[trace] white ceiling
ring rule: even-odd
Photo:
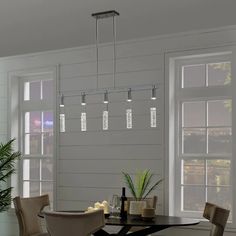
[[[194,30],[219,27],[229,25],[236,25],[236,0],[0,0],[0,57],[6,56],[72,47],[91,44],[95,42],[94,38],[95,32],[95,20],[91,17],[91,13],[109,10],[115,10],[121,14],[117,19],[117,36],[118,40],[123,40],[165,34]],[[111,19],[106,19],[100,22],[100,32],[103,42],[111,40]]]

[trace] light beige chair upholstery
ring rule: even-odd
[[[145,200],[147,205],[145,206],[148,208],[152,208],[156,209],[157,201],[158,200],[157,196],[154,196],[150,198],[146,198]],[[128,231],[133,232],[134,232],[139,230],[143,228],[144,227],[135,226],[133,227]],[[134,200],[134,198],[128,197],[127,200],[127,210],[129,214],[129,211],[130,201]]]
[[[152,208],[156,209],[157,201],[158,200],[157,196],[154,196],[150,198],[146,198],[145,200],[147,205],[146,207],[148,208]],[[131,197],[128,197],[127,200],[127,211],[129,214],[130,201],[132,201],[135,199]]]
[[[47,229],[49,233],[50,236],[85,236],[90,235],[103,227],[104,227],[105,223],[104,216],[104,211],[102,210],[98,210],[94,211],[81,213],[59,212],[46,212],[44,213],[46,222]]]
[[[224,229],[228,219],[230,211],[226,209],[220,207],[214,204],[207,202],[206,201],[203,217],[209,220],[212,224],[211,230],[210,232],[210,236],[222,236],[224,232]]]
[[[45,206],[49,206],[49,196],[47,195],[44,195],[36,197],[26,198],[14,197],[13,202],[15,207],[15,211],[18,219],[19,227],[19,235],[22,236],[49,236],[49,234],[48,233],[44,233],[40,224],[40,220],[38,216],[38,215]]]

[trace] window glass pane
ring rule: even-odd
[[[40,194],[40,182],[34,181],[36,182],[24,181],[23,186],[23,195],[24,197],[28,197],[39,196]]]
[[[41,83],[40,81],[36,81],[34,82],[30,82],[30,89],[29,96],[31,101],[37,101],[41,100]]]
[[[184,102],[183,105],[183,126],[186,127],[201,127],[205,126],[205,102],[199,101],[201,102]]]
[[[232,135],[231,128],[209,128],[208,131],[208,153],[231,153],[232,151]]]
[[[183,131],[183,153],[206,153],[206,140],[205,129],[203,128],[184,128]]]
[[[207,163],[207,184],[210,185],[230,185],[230,165],[231,161],[229,160],[208,160]]]
[[[25,154],[27,155],[34,154],[32,155],[36,154],[40,155],[42,154],[41,149],[41,135],[37,135],[27,134],[25,136]]]
[[[208,101],[208,126],[231,126],[232,122],[232,105],[231,100],[219,100],[217,101]]]
[[[213,86],[222,85],[231,84],[231,63],[229,62],[222,62],[220,63],[215,63],[209,64],[207,65],[208,69],[208,86]]]
[[[43,112],[43,131],[46,132],[52,132],[53,130],[53,112],[51,111],[46,111],[48,112]]]
[[[44,80],[46,81],[42,81],[42,89],[43,97],[42,99],[48,100],[52,100],[53,98],[53,80]]]
[[[29,82],[25,82],[24,85],[24,101],[26,101],[30,100],[30,83]]]
[[[42,131],[41,124],[41,114],[43,113],[36,111],[38,112],[29,112],[29,117],[30,127],[29,131],[30,129],[30,133],[35,133],[40,132]],[[27,126],[26,124],[25,126]]]
[[[204,161],[202,160],[184,160],[183,163],[183,170],[184,176],[183,183],[186,184],[192,184],[190,185],[199,184],[204,184],[205,170],[204,165]]]
[[[43,155],[52,155],[53,153],[53,134],[51,133],[44,133],[43,136]]]
[[[33,159],[29,160],[30,159],[26,159],[25,161],[24,159],[23,166],[23,179],[26,180],[39,180],[40,178],[40,160]]]
[[[53,183],[51,182],[42,182],[41,185],[42,190],[40,191],[42,191],[41,194],[49,194],[49,197],[50,201],[53,201]]]
[[[232,209],[232,192],[230,188],[228,187],[207,187],[207,201],[214,203],[220,206],[224,207],[228,209]]]
[[[183,69],[182,88],[199,87],[205,87],[205,83],[206,73],[205,66],[204,64],[202,65],[196,65],[184,66]]]
[[[203,212],[204,207],[205,203],[205,192],[204,187],[194,186],[183,186],[182,188],[183,210],[188,211],[199,211]]]
[[[53,160],[51,159],[42,160],[44,159],[41,160],[42,166],[42,180],[53,180]]]
[[[30,182],[30,196],[33,196],[31,197],[35,196],[39,196],[40,194],[40,182]]]

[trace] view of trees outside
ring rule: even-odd
[[[53,156],[53,111],[39,110],[41,111],[29,111],[25,112],[25,116],[24,123],[25,128],[24,133],[25,137],[23,169],[23,188],[24,196],[36,196],[45,193],[49,193],[51,201],[52,200],[53,188],[53,161],[51,157]],[[26,82],[24,88],[24,101],[32,102],[37,101],[35,102],[45,99],[52,99],[53,93],[53,80],[38,80],[40,81]]]
[[[232,199],[230,177],[230,166],[231,160],[220,158],[220,156],[225,157],[230,156],[232,152],[232,99],[219,100],[187,101],[182,103],[182,148],[181,153],[186,157],[182,161],[182,193],[183,205],[182,207],[184,211],[203,211],[204,207],[206,201],[212,202],[225,207],[231,210]],[[217,63],[183,66],[182,88],[220,86],[228,86],[231,82],[231,66],[230,62]],[[187,157],[196,156],[196,159]]]

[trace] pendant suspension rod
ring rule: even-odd
[[[116,85],[115,81],[116,73],[116,19],[114,14],[113,19],[113,86],[115,89]]]
[[[99,73],[98,75],[99,71],[99,61],[98,63],[99,56],[98,41],[98,18],[96,18],[96,86],[98,90],[98,85]]]

